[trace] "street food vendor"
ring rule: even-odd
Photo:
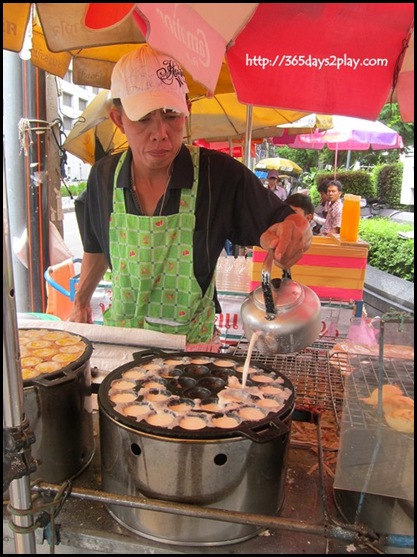
[[[161,332],[187,335],[188,343],[209,342],[213,337],[215,314],[214,296],[216,263],[227,238],[237,245],[255,245],[274,250],[275,262],[280,268],[288,268],[298,261],[311,243],[312,235],[307,221],[265,188],[254,174],[244,165],[226,154],[183,144],[186,120],[189,112],[186,94],[188,90],[183,72],[175,60],[145,45],[121,58],[114,67],[111,84],[112,106],[110,110],[111,121],[127,136],[129,150],[101,158],[91,169],[86,191],[84,229],[82,234],[84,253],[79,282],[70,321],[92,323],[91,298],[109,265],[112,271],[112,305],[104,314],[104,325],[143,328]]]

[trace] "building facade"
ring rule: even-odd
[[[92,99],[96,96],[100,89],[94,87],[75,85],[72,79],[72,71],[70,68],[63,79],[57,78],[59,88],[58,97],[58,105],[64,133],[66,137],[68,136],[78,118],[85,109]],[[84,163],[81,159],[66,151],[62,171],[66,183],[70,183],[87,180],[92,165]]]

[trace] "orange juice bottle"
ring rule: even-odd
[[[344,196],[341,222],[340,239],[350,242],[357,242],[360,217],[360,196],[351,194],[345,194]]]

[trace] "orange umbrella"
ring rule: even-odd
[[[111,103],[108,90],[103,90],[92,100],[75,123],[63,146],[67,151],[82,159],[86,163],[93,164],[96,159],[96,148],[98,144],[102,153],[107,154],[128,148],[125,135],[113,124],[108,115],[108,110]],[[216,95],[210,99],[204,98],[192,100],[191,113],[188,122],[188,133],[185,139],[189,142],[201,139],[213,141],[239,139],[241,151],[243,146],[247,122],[246,107],[237,101],[235,92]],[[262,108],[254,107],[252,117],[251,135],[261,138],[278,134],[278,124],[291,122],[306,113],[268,108]],[[312,128],[306,127],[305,131]]]

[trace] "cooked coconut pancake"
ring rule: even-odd
[[[79,335],[75,335],[66,331],[57,331],[46,329],[19,329],[19,344],[21,356],[22,376],[23,380],[31,379],[45,373],[53,373],[69,365],[80,357],[87,350],[87,344]]]

